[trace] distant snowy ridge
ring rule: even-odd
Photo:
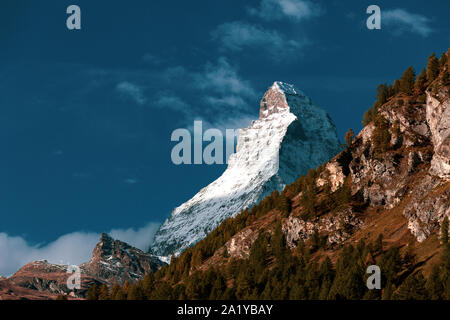
[[[292,85],[276,81],[264,95],[260,104],[260,116],[258,120],[253,121],[248,128],[239,130],[239,135],[236,153],[230,156],[227,169],[219,178],[201,190],[191,199],[175,209],[156,233],[151,249],[154,254],[167,257],[173,254],[178,254],[191,245],[202,239],[228,217],[233,217],[245,209],[255,205],[274,190],[282,190],[284,186],[294,181],[309,170],[327,161],[339,151],[340,146],[335,126],[327,113],[313,104],[310,99]]]

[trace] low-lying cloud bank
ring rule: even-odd
[[[24,265],[32,261],[39,260],[47,260],[52,263],[61,264],[70,264],[77,265],[90,260],[93,249],[100,239],[101,234],[92,232],[74,232],[62,236],[50,243],[43,245],[30,245],[24,238],[16,236],[10,236],[5,233],[0,233],[0,275],[7,276],[11,275]],[[114,238],[123,241],[140,249],[147,250],[151,240],[159,227],[159,223],[149,223],[141,228],[135,229],[131,228],[127,229],[112,229],[108,234]]]

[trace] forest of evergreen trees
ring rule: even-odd
[[[355,246],[349,245],[344,247],[334,267],[328,255],[320,261],[311,257],[312,252],[318,249],[301,242],[293,253],[287,247],[279,224],[273,234],[261,233],[252,247],[249,260],[232,260],[223,268],[211,268],[206,271],[195,271],[191,274],[178,272],[183,269],[179,259],[155,273],[147,274],[144,279],[135,284],[115,285],[109,290],[105,285],[99,286],[95,285],[89,289],[87,296],[88,300],[137,300],[196,299],[243,300],[247,299],[278,300],[290,299],[297,300],[359,299],[392,300],[431,300],[450,299],[450,245],[447,238],[443,237],[442,241],[445,248],[440,264],[435,265],[430,275],[426,279],[421,272],[414,272],[417,263],[414,252],[409,249],[402,255],[398,247],[384,248],[381,235],[374,243],[367,244],[361,241]],[[376,262],[382,271],[382,290],[370,290],[366,287],[367,267]],[[448,218],[443,226],[442,235],[448,234]]]

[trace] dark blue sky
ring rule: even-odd
[[[202,119],[211,127],[230,128],[247,125],[249,120],[258,116],[259,100],[267,88],[276,80],[294,83],[330,114],[337,126],[341,139],[348,128],[360,131],[363,112],[373,103],[376,85],[398,78],[410,64],[420,71],[431,51],[442,54],[450,45],[450,2],[441,0],[417,1],[315,1],[287,0],[169,1],[110,1],[74,0],[43,1],[1,0],[0,9],[0,232],[23,237],[31,243],[49,242],[64,234],[76,231],[102,232],[114,228],[137,228],[149,222],[162,222],[174,208],[189,198],[223,172],[225,165],[175,166],[170,161],[171,142],[170,135],[175,128],[192,126],[194,119]],[[80,5],[82,13],[82,31],[69,31],[66,27],[66,8],[71,4]],[[380,5],[382,12],[382,30],[371,31],[366,28],[366,8],[371,4]]]

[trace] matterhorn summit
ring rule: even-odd
[[[312,103],[311,99],[292,85],[276,81],[267,91],[261,100],[259,119],[252,122],[248,128],[239,130],[239,134],[236,153],[230,156],[227,169],[219,178],[201,190],[191,199],[175,209],[156,233],[151,249],[153,253],[165,257],[179,253],[189,246],[202,239],[225,219],[235,216],[245,209],[252,207],[274,190],[282,190],[284,186],[293,182],[310,169],[321,165],[339,152],[340,145],[334,124],[326,112]]]

